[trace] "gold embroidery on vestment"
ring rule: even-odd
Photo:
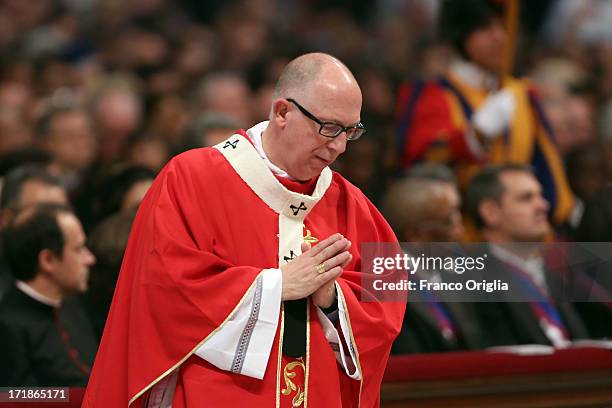
[[[284,368],[283,373],[285,384],[285,388],[281,390],[282,395],[288,396],[294,392],[296,393],[292,401],[292,407],[297,407],[301,406],[304,400],[304,391],[300,386],[295,384],[292,380],[297,374],[294,370],[301,367],[305,374],[305,365],[302,356],[296,360],[292,362],[287,363]]]

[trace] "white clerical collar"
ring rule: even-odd
[[[490,91],[496,91],[499,87],[500,81],[498,76],[489,72],[470,62],[462,59],[456,59],[451,64],[449,68],[450,73],[458,79],[473,87]]]
[[[264,121],[257,124],[246,131],[247,135],[253,144],[256,150],[259,155],[263,160],[267,166],[275,175],[292,180],[296,180],[292,177],[285,171],[270,161],[266,154],[264,150],[263,145],[262,135],[269,123],[269,121]]]
[[[61,300],[52,299],[42,294],[34,289],[23,281],[17,280],[16,283],[17,288],[27,295],[39,302],[52,307],[57,308],[61,306]]]
[[[544,270],[544,262],[542,256],[534,256],[526,259],[517,255],[501,245],[497,245],[491,244],[491,250],[495,256],[496,256],[501,260],[527,273],[540,288],[546,293],[549,293]]]

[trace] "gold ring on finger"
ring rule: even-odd
[[[325,269],[324,263],[323,263],[316,265],[315,268],[318,274],[322,274],[322,273],[326,272],[326,267]]]

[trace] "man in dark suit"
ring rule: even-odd
[[[560,347],[567,346],[571,340],[589,337],[585,327],[570,302],[560,296],[561,280],[547,268],[547,263],[541,251],[541,244],[552,231],[547,216],[549,205],[543,196],[541,186],[530,167],[523,165],[505,164],[486,167],[472,178],[467,194],[467,209],[485,241],[490,243],[485,273],[494,274],[491,278],[498,278],[509,283],[511,290],[498,296],[501,302],[484,303],[478,308],[481,321],[487,328],[489,346],[520,344],[544,344]]]
[[[7,226],[19,211],[40,203],[47,203],[68,204],[68,196],[59,179],[51,175],[43,166],[36,164],[26,164],[11,170],[1,181],[2,187],[0,193],[0,230]],[[3,253],[0,237],[0,300],[13,284],[13,278]]]
[[[452,172],[446,166],[434,164],[426,164],[413,167],[406,177],[396,182],[391,188],[386,201],[386,215],[401,241],[411,242],[412,251],[421,243],[458,241],[462,233],[461,199]],[[397,354],[451,351],[482,348],[484,343],[484,334],[480,329],[473,310],[473,304],[457,302],[445,302],[438,298],[433,291],[419,291],[410,294],[407,306],[402,329],[392,348],[392,352]],[[442,271],[428,272],[420,271],[410,278],[433,280],[445,280]]]
[[[65,301],[70,294],[83,293],[87,288],[89,268],[96,260],[85,245],[85,235],[77,217],[66,207],[50,204],[44,204],[26,209],[16,215],[11,224],[5,229],[4,242],[7,258],[16,280],[0,304],[0,384],[7,386],[86,386],[97,345],[91,326],[82,312]]]

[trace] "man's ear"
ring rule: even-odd
[[[485,199],[480,203],[478,208],[479,214],[484,223],[488,227],[498,227],[501,217],[501,209],[498,202],[492,199]]]
[[[286,99],[279,98],[273,101],[272,106],[272,118],[279,126],[284,127],[287,121],[286,115],[289,110],[289,104]]]
[[[48,273],[53,271],[59,259],[55,253],[49,249],[44,249],[39,252],[38,257],[38,264],[40,271],[44,273]]]

